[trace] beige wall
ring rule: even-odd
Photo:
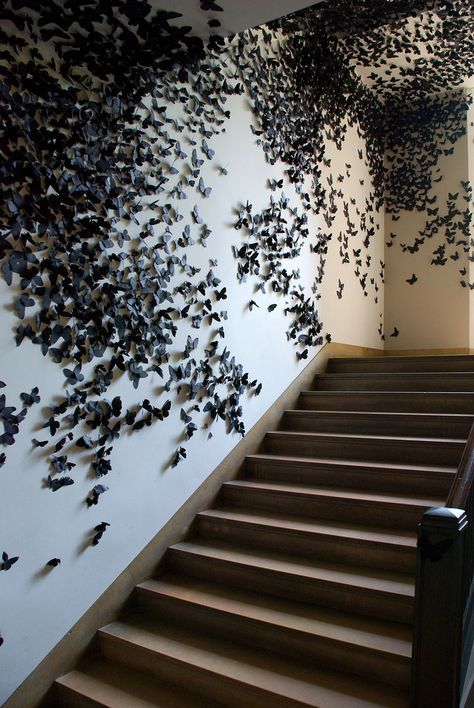
[[[384,349],[379,329],[383,322],[384,300],[384,288],[382,274],[382,265],[384,258],[384,211],[369,210],[373,204],[372,181],[365,158],[365,145],[355,125],[348,125],[342,150],[338,151],[334,143],[327,143],[326,154],[331,161],[331,170],[322,169],[322,182],[329,193],[328,177],[343,177],[343,182],[335,181],[339,192],[339,187],[344,195],[334,194],[336,210],[334,221],[328,230],[332,235],[326,258],[324,278],[321,289],[321,313],[326,329],[331,333],[332,341]],[[371,227],[375,230],[368,248],[363,247],[367,233],[366,229]],[[351,234],[344,211],[345,207],[354,227]],[[338,298],[339,280],[343,285],[342,296]],[[341,257],[341,248],[346,257]]]
[[[433,253],[445,240],[444,228],[431,238],[426,238],[418,252],[403,251],[402,244],[411,245],[425,228],[427,216],[424,211],[402,211],[395,215],[387,214],[385,218],[385,259],[386,267],[385,290],[385,349],[450,349],[470,347],[470,289],[461,285],[462,276],[459,271],[465,267],[468,273],[464,279],[468,282],[469,268],[469,260],[461,245],[448,245],[446,249],[447,262],[444,266],[432,265]],[[441,182],[434,183],[429,195],[437,198],[432,208],[437,206],[441,215],[448,214],[448,195],[459,192],[457,205],[460,210],[467,208],[460,182],[468,179],[468,142],[472,143],[472,133],[470,138],[463,136],[455,142],[453,155],[442,155],[437,164],[443,177]],[[418,277],[417,283],[411,285],[406,282],[414,274]],[[397,338],[389,337],[395,327],[400,331]],[[391,248],[386,243],[392,240],[390,234],[395,234]],[[456,261],[450,257],[460,255]],[[474,278],[471,273],[471,283]],[[471,159],[471,173],[473,168]]]

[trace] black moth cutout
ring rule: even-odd
[[[0,564],[0,570],[2,570],[6,571],[10,570],[13,565],[19,560],[19,556],[17,556],[9,557],[6,551],[3,551],[2,556],[2,561]]]

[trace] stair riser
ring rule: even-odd
[[[419,506],[397,505],[379,502],[357,500],[352,498],[344,499],[313,495],[295,494],[289,492],[249,489],[224,485],[220,495],[220,500],[227,506],[242,509],[250,509],[300,516],[313,519],[323,519],[388,528],[393,525],[395,528],[415,531],[425,509]]]
[[[413,616],[413,600],[404,596],[335,583],[309,577],[295,576],[289,572],[284,572],[258,567],[252,567],[212,557],[207,558],[179,550],[169,549],[165,556],[165,562],[168,568],[195,577],[205,577],[209,580],[231,585],[255,592],[263,592],[279,597],[290,598],[294,601],[313,602],[321,606],[349,612],[408,624],[412,624]]]
[[[100,645],[103,655],[109,659],[126,665],[166,682],[175,683],[203,696],[203,706],[206,699],[222,702],[223,705],[241,708],[244,704],[264,708],[294,708],[306,705],[278,695],[269,689],[265,690],[249,686],[236,679],[220,675],[218,671],[214,672],[169,656],[163,653],[155,652],[143,647],[112,637],[100,632]]]
[[[334,433],[417,437],[468,438],[474,417],[464,420],[454,420],[448,417],[440,416],[434,420],[409,418],[395,419],[388,416],[353,415],[341,413],[326,413],[316,416],[303,412],[285,412],[280,425],[281,430],[321,433]]]
[[[264,622],[207,607],[200,606],[174,598],[159,595],[138,589],[137,598],[138,605],[143,611],[170,621],[175,621],[194,628],[197,632],[218,636],[230,636],[234,641],[283,655],[315,662],[317,666],[352,674],[403,688],[408,688],[410,679],[410,661],[405,658],[391,655],[348,643],[330,639]]]
[[[298,401],[298,408],[310,410],[342,410],[386,412],[455,413],[474,414],[474,394],[438,393],[429,393],[365,392],[338,392],[308,391],[301,394]]]
[[[329,391],[333,390],[352,391],[446,391],[452,392],[457,391],[474,392],[474,373],[458,374],[454,373],[417,375],[419,374],[382,374],[378,375],[369,373],[354,375],[348,374],[320,375],[316,376],[313,385],[314,390]]]
[[[267,433],[264,440],[264,453],[301,457],[318,457],[323,458],[361,460],[410,464],[443,465],[451,465],[457,467],[461,458],[464,448],[465,442],[443,441],[436,441],[380,439],[343,438],[305,435],[287,435],[283,432]]]
[[[308,534],[301,532],[289,532],[284,530],[263,528],[257,524],[210,520],[198,517],[197,531],[200,538],[217,539],[257,548],[272,549],[278,548],[281,552],[337,563],[347,563],[353,566],[374,567],[414,574],[416,563],[416,550],[399,546],[356,540],[350,540],[343,537]]]
[[[390,372],[394,373],[401,372],[459,372],[463,371],[474,372],[474,357],[460,356],[444,357],[440,356],[416,357],[416,358],[400,356],[395,358],[384,357],[352,359],[354,358],[329,359],[327,369],[328,373],[351,373]]]
[[[53,687],[51,694],[42,705],[42,708],[94,708],[103,707],[104,703],[93,699],[78,693],[71,689],[56,682]]]
[[[253,480],[261,480],[277,482],[285,482],[310,486],[325,486],[345,488],[357,488],[363,490],[382,491],[420,495],[447,497],[454,478],[454,473],[448,473],[444,474],[435,472],[422,474],[415,470],[401,471],[396,469],[384,468],[350,467],[312,464],[311,463],[281,462],[277,459],[266,461],[247,458],[244,469],[243,478]]]

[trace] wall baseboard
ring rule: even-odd
[[[223,482],[236,478],[246,456],[257,452],[266,431],[276,428],[284,411],[295,407],[300,392],[311,387],[314,376],[326,370],[328,358],[345,357],[384,356],[383,350],[338,343],[331,343],[325,345],[258,421],[176,513],[53,649],[4,704],[4,708],[34,708],[42,702],[55,679],[73,668],[92,640],[98,628],[116,619],[137,584],[152,576],[167,548],[183,539],[188,533],[197,513],[211,506]]]

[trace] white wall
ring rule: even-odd
[[[371,178],[365,160],[364,144],[357,131],[357,126],[348,126],[343,149],[340,153],[332,142],[326,144],[326,153],[331,162],[331,168],[324,170],[323,180],[328,190],[327,178],[332,175],[337,191],[341,190],[344,196],[335,195],[337,209],[334,222],[329,230],[332,236],[326,262],[321,301],[322,318],[330,333],[333,341],[377,348],[384,348],[378,327],[383,326],[384,300],[383,270],[384,260],[384,210],[370,212],[374,200],[371,194]],[[366,234],[364,227],[364,217],[367,228],[375,228],[368,250],[363,245]],[[344,203],[348,206],[349,219],[354,225],[352,236],[344,212]],[[339,279],[343,285],[342,298],[338,298]],[[341,255],[341,249],[348,254],[349,263]],[[345,181],[336,181],[340,174]],[[365,290],[360,282],[365,280]],[[370,221],[372,216],[374,220],[373,226]],[[358,157],[362,150],[362,160]],[[360,266],[357,261],[363,261]]]
[[[179,443],[182,427],[179,417],[181,402],[174,405],[169,419],[131,436],[123,435],[112,454],[113,471],[103,481],[111,489],[89,510],[83,501],[96,481],[90,477],[84,455],[76,456],[75,484],[54,493],[42,486],[48,470],[45,454],[32,448],[31,437],[43,438],[41,411],[64,390],[62,368],[41,355],[38,348],[26,339],[18,349],[12,340],[18,321],[11,312],[12,291],[0,282],[0,295],[3,305],[0,315],[0,354],[8,404],[19,406],[18,395],[39,385],[42,402],[31,409],[13,446],[7,449],[7,461],[0,474],[0,514],[2,549],[21,558],[11,570],[0,574],[1,609],[0,629],[5,642],[1,648],[0,703],[6,699],[206,478],[238,441],[238,437],[226,434],[223,423],[213,425],[213,439],[208,439],[208,430],[199,430],[185,446],[189,455],[173,470],[167,462]],[[250,198],[255,208],[268,206],[270,194],[266,180],[283,176],[284,165],[269,166],[249,127],[252,119],[245,96],[230,99],[231,116],[224,133],[207,142],[216,150],[217,161],[202,168],[205,182],[214,188],[210,200],[191,199],[178,205],[188,224],[187,212],[197,201],[201,214],[213,232],[205,249],[197,243],[188,251],[188,260],[207,272],[210,257],[219,259],[214,269],[230,295],[221,308],[228,310],[225,344],[250,375],[263,383],[262,394],[244,401],[244,421],[248,430],[307,363],[296,361],[294,346],[285,339],[289,320],[283,315],[284,297],[255,294],[255,282],[237,283],[232,244],[239,244],[240,233],[233,228],[235,205]],[[372,285],[365,297],[354,271],[352,250],[360,247],[359,237],[349,244],[352,262],[341,269],[337,233],[344,228],[340,200],[327,262],[327,274],[322,286],[321,312],[325,325],[324,332],[331,332],[333,340],[371,347],[381,346],[377,329],[383,309],[383,294],[381,284],[376,304]],[[335,180],[350,156],[355,165],[343,188],[356,199],[362,210],[370,189],[370,178],[362,162],[356,166],[355,153],[363,144],[351,127],[341,154],[333,148],[331,171]],[[135,391],[125,377],[112,387],[108,396],[120,394],[126,406],[147,397],[164,402],[169,395],[156,399],[161,380],[153,374]],[[320,258],[309,251],[310,236],[297,263],[290,264],[301,269],[302,283],[309,297]],[[181,324],[175,347],[185,342],[187,334],[200,337],[201,351],[213,337],[212,332],[192,330],[186,321]],[[372,256],[371,275],[376,279],[383,250],[381,230],[367,253]],[[91,529],[102,520],[111,524],[98,546],[90,546]],[[323,224],[322,215],[310,215],[310,232],[314,235]],[[60,557],[61,566],[45,571],[45,564],[51,557]],[[343,277],[345,288],[341,301],[335,295],[338,277]],[[225,165],[229,176],[219,177],[215,164]],[[261,307],[249,312],[246,304],[253,297]],[[298,204],[290,185],[285,184],[285,192]],[[269,315],[266,305],[277,302],[278,308]],[[324,168],[323,180],[327,180],[330,168]]]
[[[464,278],[459,271],[464,268],[469,271],[469,257],[460,246],[448,245],[446,249],[447,262],[444,266],[432,265],[433,253],[441,244],[446,243],[444,227],[431,238],[426,238],[417,252],[403,251],[402,244],[411,246],[425,229],[428,216],[425,211],[403,210],[394,215],[387,213],[385,219],[385,243],[393,242],[391,246],[385,246],[386,275],[385,284],[385,348],[390,349],[456,349],[469,347],[469,288],[461,285],[461,280],[468,281],[468,274]],[[465,134],[454,143],[453,155],[441,155],[437,164],[439,173],[433,168],[432,177],[442,176],[442,181],[433,184],[429,194],[430,199],[437,198],[431,208],[439,207],[439,215],[447,215],[449,194],[459,193],[457,204],[461,210],[466,208],[466,203],[462,198],[463,192],[460,183],[468,178],[467,139]],[[418,279],[413,285],[406,282],[414,273]],[[390,338],[395,326],[399,331],[398,337]],[[451,259],[458,253],[458,260]],[[389,234],[396,234],[394,239]]]

